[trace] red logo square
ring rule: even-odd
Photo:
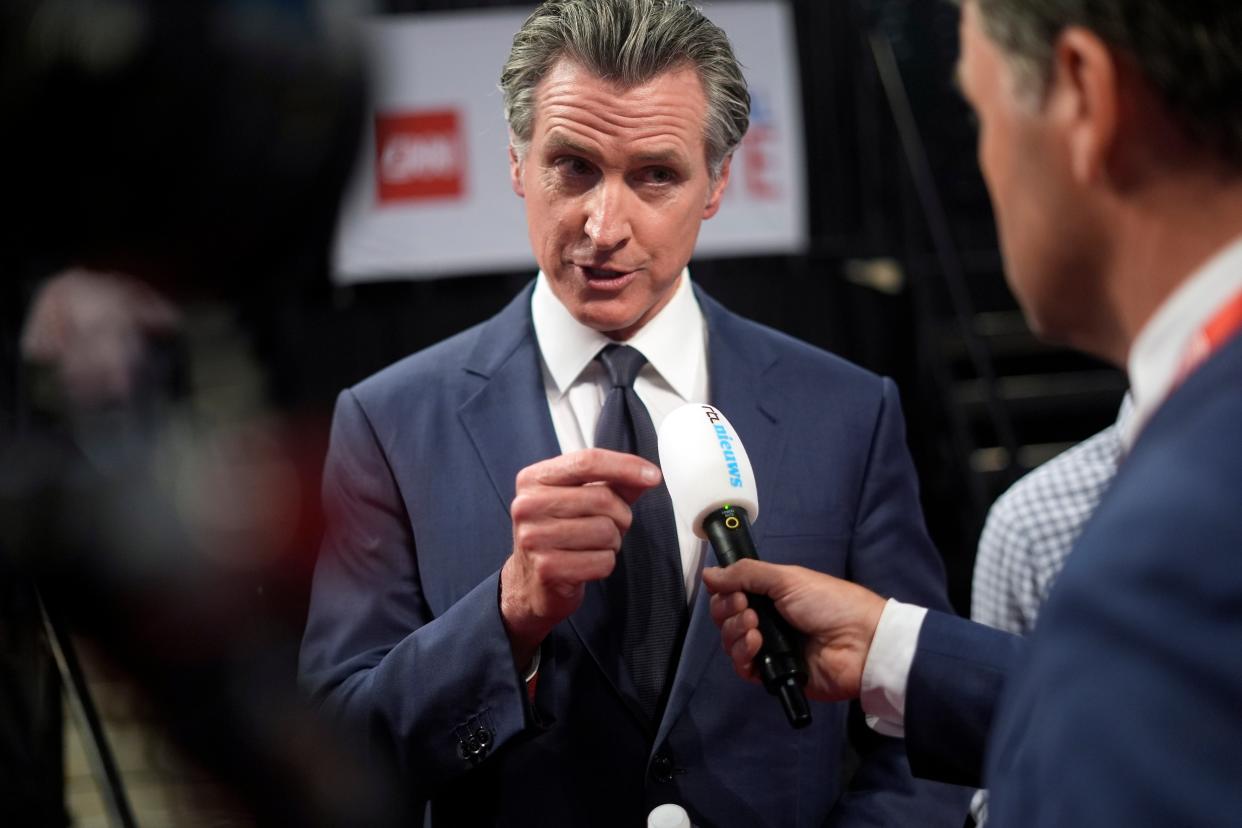
[[[465,187],[466,151],[458,113],[454,109],[393,114],[377,113],[375,126],[376,144],[375,168],[378,200],[382,204],[439,199],[463,198]]]

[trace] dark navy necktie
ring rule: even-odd
[[[665,698],[666,684],[678,657],[688,615],[676,525],[672,503],[663,481],[639,497],[632,507],[633,523],[624,537],[615,572],[606,583],[612,615],[609,623],[621,626],[619,638],[622,657],[637,688],[639,704],[654,721]],[[596,429],[595,447],[631,453],[658,464],[657,436],[649,413],[632,386],[646,360],[642,353],[629,346],[608,345],[596,356],[607,372],[610,384]]]

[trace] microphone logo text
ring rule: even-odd
[[[708,420],[712,425],[728,471],[730,486],[734,488],[741,488],[744,484],[740,472],[740,468],[733,444],[734,439],[729,433],[726,427],[720,423],[721,417],[715,409],[709,406],[702,406]]]

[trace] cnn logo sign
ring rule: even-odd
[[[464,193],[466,155],[458,112],[450,110],[396,114],[376,114],[376,156],[377,196],[380,204],[435,199],[461,198]]]

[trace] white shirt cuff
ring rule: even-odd
[[[904,716],[907,685],[921,627],[927,612],[925,608],[889,599],[879,620],[862,674],[860,701],[868,726],[883,736],[904,737]]]
[[[528,684],[533,679],[537,673],[541,663],[541,647],[536,649],[529,666],[523,676],[523,682]]]

